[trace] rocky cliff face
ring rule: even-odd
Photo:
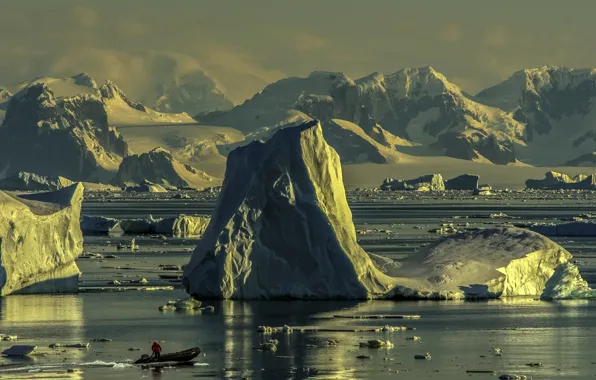
[[[116,175],[111,183],[117,186],[124,186],[128,183],[141,183],[145,181],[149,181],[153,183],[173,186],[181,188],[189,187],[202,188],[206,186],[212,186],[215,179],[205,173],[186,164],[180,162],[173,158],[170,152],[162,148],[156,148],[149,152],[137,155],[130,155],[123,160]]]
[[[0,127],[0,162],[4,165],[3,169],[7,174],[27,171],[50,176],[60,175],[75,180],[98,181],[111,176],[109,172],[115,169],[123,156],[128,155],[128,146],[115,128],[109,126],[106,107],[101,98],[90,95],[82,95],[71,97],[56,97],[51,89],[44,83],[28,86],[13,96],[7,109],[5,117]]]
[[[596,119],[596,109],[592,106],[593,100],[596,96],[596,69],[572,69],[561,67],[545,66],[537,68],[521,70],[502,83],[482,91],[475,97],[478,101],[500,108],[512,114],[514,118],[525,125],[525,147],[520,147],[517,152],[519,158],[530,164],[559,165],[580,155],[593,152],[596,148],[596,132],[594,132],[594,123]]]
[[[2,296],[17,293],[45,293],[77,291],[79,272],[74,260],[83,252],[83,238],[79,223],[83,192],[83,186],[79,183],[55,192],[31,194],[18,196],[10,193],[0,192],[0,284]]]
[[[340,162],[337,153],[325,142],[321,127],[316,121],[281,130],[265,143],[255,142],[232,151],[229,156],[222,190],[209,224],[184,272],[183,285],[189,293],[198,297],[245,299],[271,298],[364,299],[384,294],[390,287],[392,281],[376,269],[370,258],[357,244],[355,230],[343,187]]]

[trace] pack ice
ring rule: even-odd
[[[79,272],[75,260],[83,251],[83,238],[79,222],[84,187],[80,184],[74,184],[68,187],[54,192],[18,195],[0,191],[0,294],[3,296],[16,293],[48,293],[77,291]]]
[[[282,129],[266,142],[255,142],[230,152],[222,190],[209,224],[184,272],[183,285],[190,294],[198,298],[265,299],[277,298],[350,299],[439,299],[494,298],[506,296],[541,296],[557,267],[568,262],[572,254],[549,239],[535,232],[517,228],[492,229],[450,236],[411,255],[401,263],[376,267],[389,259],[370,256],[357,244],[355,229],[343,186],[340,161],[337,153],[326,143],[319,123],[315,121],[298,126]],[[569,280],[569,276],[563,272],[558,281]]]

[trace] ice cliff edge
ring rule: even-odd
[[[337,299],[358,299],[375,298],[387,292],[392,280],[376,269],[368,254],[358,245],[351,212],[347,204],[339,156],[326,142],[319,121],[311,121],[300,126],[280,130],[266,142],[254,142],[231,152],[228,158],[223,186],[209,225],[184,272],[183,285],[192,296],[207,298],[255,299],[290,298]]]
[[[52,293],[77,291],[79,272],[75,260],[83,251],[83,238],[79,223],[84,190],[82,184],[75,184],[54,192],[17,195],[0,191],[0,296],[18,293]]]

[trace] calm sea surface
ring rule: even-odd
[[[270,379],[492,379],[504,373],[529,375],[534,379],[587,379],[596,376],[596,301],[581,300],[550,303],[527,299],[509,299],[485,302],[393,302],[381,301],[359,302],[243,302],[233,301],[204,303],[216,307],[213,314],[158,312],[158,306],[186,295],[179,289],[170,290],[84,293],[73,295],[10,296],[0,300],[0,333],[18,335],[18,342],[0,342],[1,351],[16,343],[38,345],[38,354],[27,360],[0,359],[0,379],[188,379],[205,378]],[[464,228],[484,227],[506,223],[569,218],[596,210],[596,203],[591,198],[550,200],[502,200],[434,201],[430,199],[409,199],[392,202],[353,200],[351,205],[358,230],[382,230],[359,234],[364,249],[398,259],[440,236],[426,232],[444,223],[467,224]],[[78,263],[83,273],[80,286],[84,289],[106,286],[114,279],[124,282],[145,277],[151,285],[177,287],[177,283],[160,277],[160,264],[186,265],[196,240],[188,239],[136,237],[141,249],[138,253],[117,251],[116,244],[130,241],[134,236],[113,237],[86,237],[86,251],[117,255],[112,259],[80,259]],[[125,217],[166,216],[182,213],[210,213],[214,203],[192,200],[119,200],[107,203],[95,201],[85,202],[85,214]],[[203,350],[194,365],[183,367],[142,368],[129,363],[149,351],[153,339],[161,341],[165,353],[198,346]],[[284,324],[342,330],[389,325],[416,329],[397,332],[298,332],[268,336],[256,332],[259,325],[280,326]],[[586,278],[594,286],[596,239],[558,238],[558,242],[574,253]],[[417,320],[339,319],[332,316],[339,313],[353,315],[380,314],[414,314],[422,316]],[[391,349],[359,348],[358,343],[371,339],[391,340],[396,346]],[[89,349],[50,349],[50,343],[66,344],[92,342]],[[257,346],[270,339],[277,339],[279,343],[277,352],[258,351]],[[501,211],[519,219],[498,219],[481,216]],[[431,354],[431,360],[414,360],[414,354]],[[336,346],[325,346],[327,340],[339,340]],[[493,347],[502,349],[503,356],[496,356]],[[108,342],[92,341],[101,338],[112,339]],[[471,375],[466,371],[488,371]],[[421,337],[419,341],[408,339],[415,336]]]

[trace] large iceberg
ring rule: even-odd
[[[447,237],[408,256],[399,268],[392,270],[390,274],[396,277],[398,285],[386,298],[399,299],[406,298],[427,299],[494,298],[512,296],[540,296],[559,265],[566,263],[572,256],[568,251],[549,239],[537,233],[519,228],[497,228],[473,232],[468,232]]]
[[[265,143],[256,141],[232,151],[228,157],[224,184],[209,224],[184,272],[183,285],[192,296],[203,298],[247,299],[295,298],[334,299],[364,299],[382,296],[392,287],[392,280],[377,269],[367,254],[357,243],[355,228],[344,190],[339,155],[325,142],[320,124],[315,120],[297,127],[282,129]]]
[[[79,223],[80,214],[84,190],[82,184],[75,184],[56,192],[17,195],[0,191],[0,284],[2,296],[17,293],[39,293],[70,292],[78,290],[78,279],[80,272],[74,260],[83,252],[83,238]]]
[[[351,212],[347,204],[338,154],[325,142],[319,122],[309,122],[297,127],[281,129],[267,142],[256,142],[236,149],[229,154],[223,187],[209,223],[183,275],[183,286],[192,296],[200,298],[247,299],[300,298],[327,299],[444,299],[493,298],[513,296],[542,296],[548,281],[550,288],[556,288],[556,280],[551,280],[557,267],[568,262],[572,255],[559,245],[538,233],[518,228],[498,228],[449,236],[410,255],[400,262],[368,254],[358,245]],[[443,183],[441,176],[429,176],[418,181],[428,188],[435,182]]]

